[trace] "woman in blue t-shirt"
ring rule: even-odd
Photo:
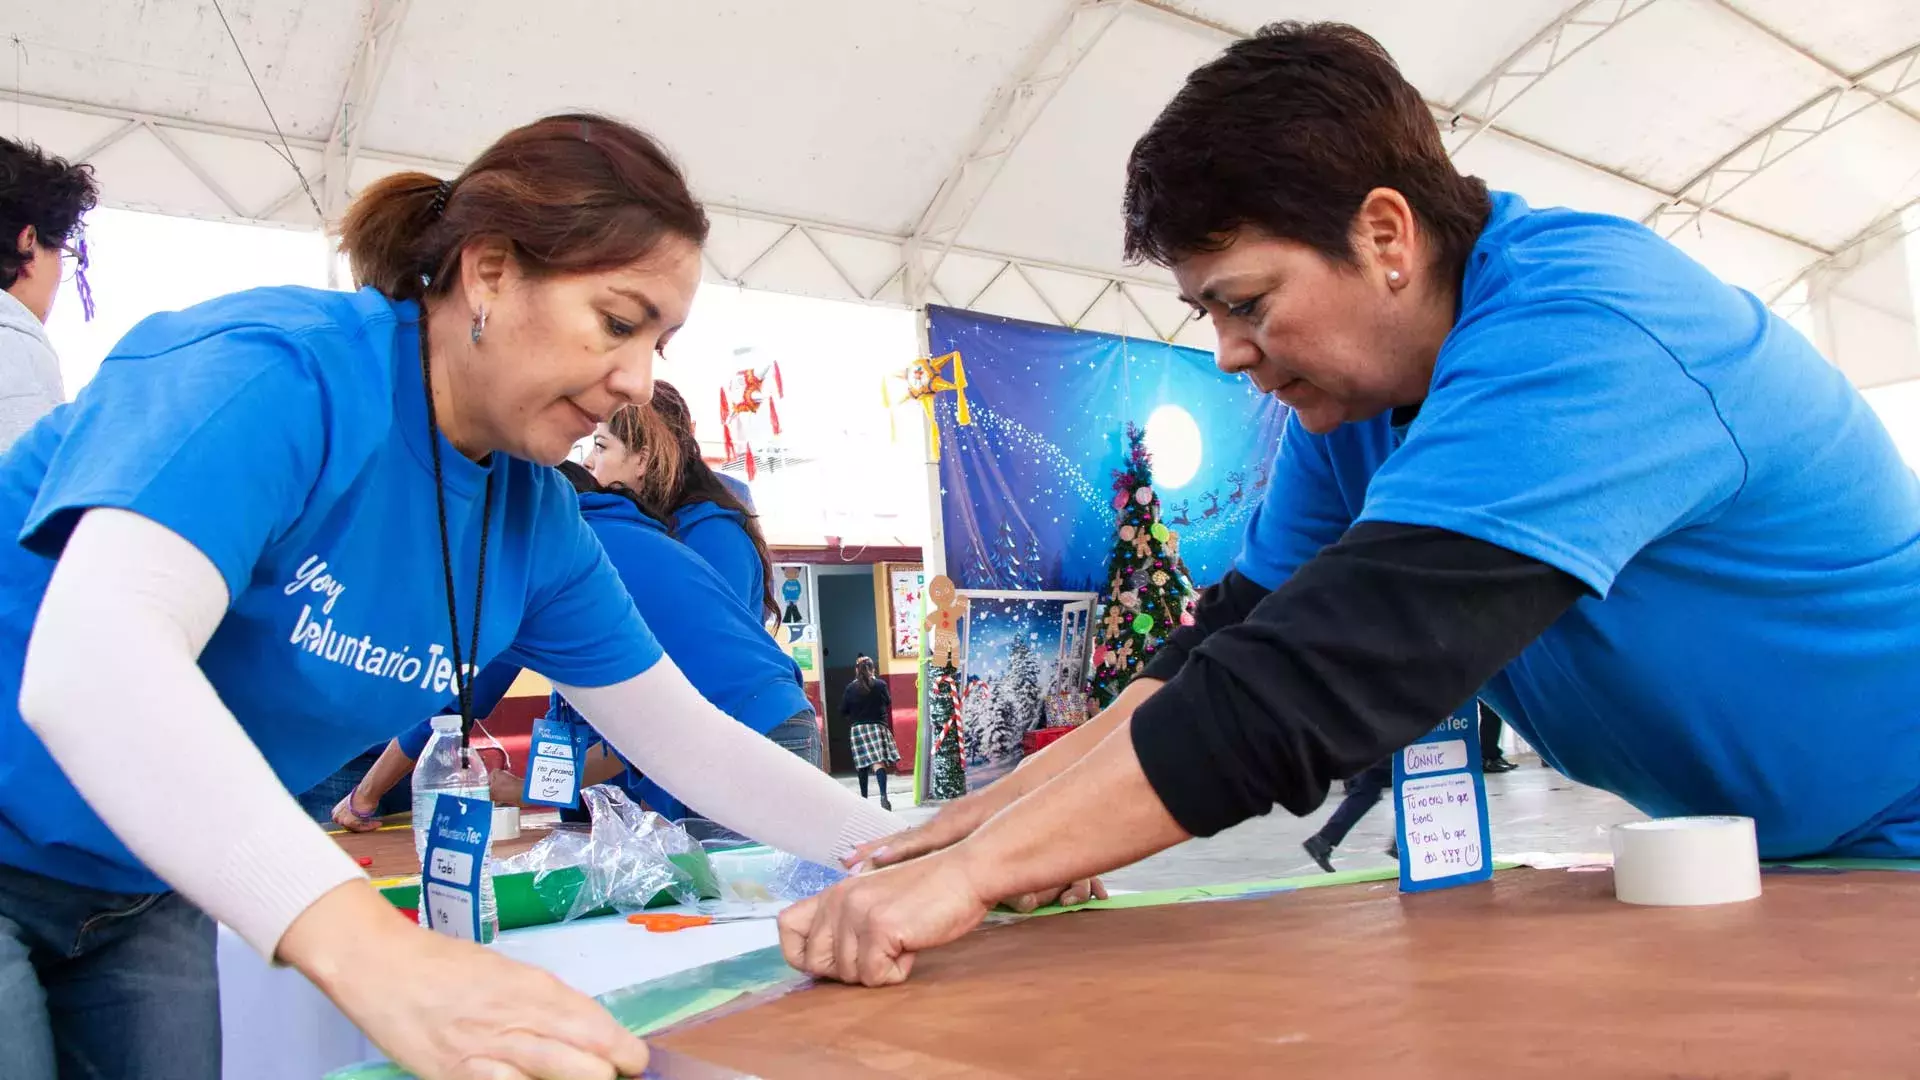
[[[737,830],[817,861],[894,827],[891,819],[712,707],[662,653],[553,466],[618,407],[648,400],[654,355],[684,322],[698,284],[707,220],[671,160],[644,133],[596,115],[552,116],[506,134],[452,181],[406,172],[371,184],[348,209],[340,235],[361,291],[262,288],[147,320],[126,335],[73,403],[55,409],[0,459],[0,699],[0,1076],[42,1078],[77,1067],[134,1079],[217,1075],[219,1028],[213,920],[223,922],[265,955],[300,969],[387,1053],[420,1076],[638,1074],[646,1049],[598,1006],[546,974],[399,919],[350,858],[300,811],[292,796],[455,696],[469,716],[471,674],[499,657],[544,673],[630,760]],[[215,797],[230,814],[210,829],[203,808]]]
[[[647,506],[669,521],[675,537],[688,545],[727,580],[744,606],[772,617],[778,610],[773,596],[770,557],[762,528],[749,502],[706,463],[697,440],[690,411],[678,390],[662,379],[655,384],[655,396],[648,407],[618,411],[596,431],[586,464],[603,487],[632,489]]]
[[[655,516],[666,522],[673,537],[686,545],[723,578],[745,609],[766,621],[778,611],[773,598],[769,552],[759,521],[749,504],[703,458],[685,400],[673,385],[661,380],[649,407],[620,409],[596,430],[587,465],[597,482],[609,489],[631,491]],[[809,711],[767,731],[768,737],[818,767],[823,763],[824,749],[815,715]]]
[[[731,586],[693,550],[672,538],[665,523],[644,505],[632,488],[603,489],[586,469],[569,461],[559,468],[579,493],[580,510],[661,646],[703,696],[750,730],[770,736],[797,725],[817,730],[816,715],[805,694],[799,669],[752,613],[730,599]],[[332,811],[332,820],[348,829],[367,832],[380,826],[379,805],[385,795],[407,778],[430,735],[430,722],[424,721],[389,745]],[[584,765],[579,786],[617,780],[630,796],[671,820],[685,819],[689,810],[680,799],[596,744]],[[498,664],[482,674],[480,685],[493,688],[476,702],[475,711],[491,711],[518,671]],[[554,694],[548,718],[584,723],[560,695]],[[518,796],[522,784],[512,777],[507,795]],[[818,750],[799,756],[818,768]],[[705,813],[703,799],[692,809]]]
[[[789,953],[813,973],[903,979],[912,951],[949,940],[981,917],[980,899],[1129,863],[1193,836],[1209,836],[1277,806],[1304,815],[1323,802],[1330,782],[1402,749],[1467,700],[1483,696],[1549,764],[1656,817],[1737,814],[1752,819],[1760,857],[1920,857],[1920,483],[1856,388],[1785,320],[1636,221],[1526,202],[1458,171],[1427,104],[1378,42],[1352,26],[1282,22],[1236,42],[1194,72],[1134,147],[1126,169],[1126,251],[1163,265],[1217,336],[1216,364],[1291,410],[1233,570],[1207,592],[1106,711],[999,782],[949,806],[920,834],[886,841],[887,871],[858,877],[783,916]]]

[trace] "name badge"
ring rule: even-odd
[[[462,940],[483,941],[481,922],[481,892],[486,852],[492,824],[492,802],[487,799],[474,799],[442,793],[435,798],[433,818],[423,857],[422,892],[430,930]]]
[[[554,807],[577,808],[579,804],[579,785],[588,734],[580,725],[543,717],[533,725],[523,802]]]
[[[1400,857],[1400,887],[1403,892],[1417,892],[1488,880],[1491,876],[1490,831],[1479,743],[1477,701],[1470,701],[1432,731],[1397,754],[1394,761],[1394,789]]]

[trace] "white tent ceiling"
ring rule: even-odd
[[[1274,18],[1343,18],[1377,35],[1432,104],[1462,167],[1535,202],[1596,209],[1647,221],[1726,278],[1786,307],[1817,302],[1815,284],[1872,266],[1920,221],[1903,210],[1920,198],[1920,2],[1908,0],[1208,0],[553,0],[540,4],[467,0],[77,0],[9,0],[0,22],[0,128],[95,163],[109,204],[174,214],[309,227],[372,178],[406,166],[447,174],[508,126],[559,108],[597,108],[649,127],[675,151],[715,213],[709,275],[751,287],[881,303],[941,302],[1041,320],[1211,346],[1206,327],[1187,323],[1161,272],[1120,262],[1118,205],[1125,153],[1184,76],[1238,34]],[[1913,324],[1912,294],[1896,286],[1858,290],[1885,296],[1875,311]],[[243,53],[313,195],[302,189],[240,60]],[[1876,383],[1920,374],[1884,361],[1854,378]]]

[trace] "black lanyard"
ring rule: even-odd
[[[448,529],[440,441],[432,384],[427,329],[423,313],[419,333],[421,364],[426,400],[429,445],[433,464],[436,500],[451,637],[450,651],[461,721],[461,742],[463,757],[470,743],[470,733],[474,724],[472,692],[473,678],[463,663],[455,597],[455,584]],[[465,655],[477,662],[487,549],[490,526],[490,507],[495,473],[489,467],[483,497],[478,566],[470,646]]]

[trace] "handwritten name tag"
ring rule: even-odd
[[[1481,760],[1478,754],[1478,703],[1470,701],[1420,740],[1406,747],[1395,758],[1394,788],[1400,856],[1400,884],[1403,892],[1415,892],[1487,880],[1491,875],[1490,830]]]

